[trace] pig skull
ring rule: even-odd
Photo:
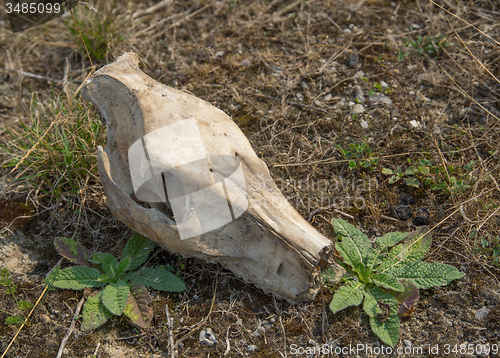
[[[238,127],[225,113],[199,98],[156,82],[140,70],[138,56],[133,53],[126,53],[91,76],[82,89],[82,97],[97,106],[107,126],[107,145],[105,150],[98,146],[98,168],[110,209],[114,215],[132,229],[161,244],[174,253],[220,263],[235,274],[265,291],[294,302],[313,300],[320,286],[319,268],[334,267],[340,279],[343,270],[334,263],[331,257],[333,243],[308,224],[289,203],[273,181],[265,163],[257,157],[250,144]]]

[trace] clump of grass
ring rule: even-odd
[[[123,40],[126,36],[124,30],[131,27],[125,23],[125,18],[117,13],[117,0],[111,1],[98,1],[94,4],[95,9],[85,6],[77,6],[73,9],[74,19],[70,16],[65,22],[73,37],[73,42],[78,45],[78,51],[82,57],[87,57],[87,51],[91,58],[97,61],[104,61],[109,62],[110,58],[110,53],[117,43]]]
[[[9,168],[14,175],[13,182],[29,181],[29,189],[34,189],[38,196],[48,196],[52,200],[66,200],[75,211],[76,198],[81,198],[89,194],[88,189],[97,179],[97,171],[95,151],[98,144],[102,144],[104,137],[101,132],[101,124],[100,120],[90,106],[79,101],[52,91],[48,97],[38,93],[32,93],[27,120],[19,118],[20,126],[6,129],[6,136],[4,144],[0,145],[0,154],[6,155],[6,159],[0,163],[0,167]]]

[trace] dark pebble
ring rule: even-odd
[[[358,53],[354,52],[351,52],[347,57],[345,62],[346,66],[350,67],[354,67],[358,64],[359,60],[359,57]]]
[[[413,205],[415,202],[413,198],[409,195],[406,195],[402,197],[401,202],[402,205]]]
[[[418,208],[417,211],[416,215],[413,219],[413,221],[412,221],[415,226],[420,226],[427,225],[429,222],[429,212],[425,209]]]
[[[391,213],[400,220],[406,220],[413,217],[413,214],[409,206],[405,205],[396,205],[398,206],[394,206],[391,210]]]

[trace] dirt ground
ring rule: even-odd
[[[500,245],[498,241],[500,201],[499,171],[500,102],[500,5],[497,1],[457,0],[358,1],[332,0],[110,1],[95,0],[75,7],[73,20],[71,14],[17,34],[10,31],[4,6],[0,6],[0,164],[0,268],[7,268],[18,286],[15,297],[35,303],[44,291],[43,279],[59,259],[52,242],[55,236],[73,237],[89,248],[119,254],[131,232],[107,210],[96,167],[96,145],[104,145],[106,129],[98,126],[98,113],[76,93],[90,71],[109,63],[126,51],[137,52],[147,75],[172,87],[187,90],[228,113],[241,128],[289,201],[316,229],[333,240],[332,219],[338,217],[350,221],[372,238],[391,231],[411,231],[424,224],[432,228],[433,244],[425,261],[448,263],[467,275],[447,286],[423,291],[413,312],[402,320],[399,343],[390,355],[370,329],[367,316],[356,306],[333,315],[328,307],[337,286],[326,284],[313,302],[290,304],[265,294],[216,265],[173,255],[158,247],[148,265],[171,264],[188,286],[183,293],[152,292],[155,317],[149,329],[139,329],[124,317],[116,317],[92,332],[80,332],[80,320],[64,348],[65,357],[345,357],[425,357],[498,356],[500,351]],[[84,292],[60,290],[46,292],[29,321],[6,350],[21,325],[5,325],[8,315],[23,314],[5,288],[0,286],[0,350],[7,357],[55,357]],[[68,155],[42,145],[18,144],[26,135],[20,124],[59,122],[46,133],[73,123],[80,114],[99,129],[82,161],[89,166],[70,184],[62,184],[72,165],[51,165],[52,155]],[[199,343],[198,334],[205,328],[212,328],[218,342],[211,347]],[[173,319],[173,348],[169,338],[165,308]],[[26,157],[13,173],[12,159]],[[421,171],[403,173],[411,166],[422,167]],[[493,352],[480,351],[488,343]],[[401,178],[393,177],[401,167]]]

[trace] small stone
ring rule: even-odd
[[[409,122],[410,125],[415,128],[419,128],[420,126],[420,124],[415,120],[413,120]]]
[[[369,125],[367,121],[365,120],[361,120],[360,123],[362,128],[367,129],[369,128]]]
[[[412,345],[411,341],[408,340],[404,340],[403,342],[406,346],[410,348]]]
[[[346,103],[346,98],[341,98],[340,100],[335,106],[342,108],[345,107]]]
[[[219,51],[215,53],[215,56],[218,57],[222,57],[224,55],[224,51]]]
[[[475,318],[478,319],[483,319],[487,317],[489,315],[490,311],[487,307],[483,307],[475,313]]]
[[[264,333],[265,333],[265,328],[261,326],[258,326],[251,335],[255,337],[257,337]]]
[[[389,87],[389,86],[385,81],[381,81],[380,84],[383,90],[384,89]]]
[[[251,61],[249,59],[245,59],[239,64],[244,67],[248,67],[251,66]]]
[[[207,328],[206,330],[202,330],[199,335],[199,339],[200,343],[204,344],[208,346],[212,346],[217,343],[217,340],[213,331],[211,328]]]
[[[381,104],[385,105],[390,106],[392,105],[392,101],[390,98],[383,94],[377,92],[370,96],[369,99],[370,103],[375,104]]]
[[[361,79],[365,77],[365,75],[363,71],[359,71],[355,73],[354,77],[357,78]]]
[[[296,98],[302,101],[303,100],[303,96],[300,92],[296,94]]]
[[[355,104],[352,110],[352,114],[355,115],[359,115],[363,113],[364,113],[364,109],[363,105],[359,104]]]
[[[257,346],[255,345],[248,345],[247,348],[250,352],[254,352],[257,348]]]
[[[426,209],[420,208],[416,210],[416,214],[412,222],[416,226],[420,226],[427,225],[429,222],[429,213]]]
[[[325,101],[330,101],[332,99],[332,95],[331,94],[327,94],[324,98]]]
[[[239,319],[236,321],[236,325],[242,326],[243,325],[242,320],[243,319]]]
[[[359,62],[359,56],[357,52],[351,52],[347,57],[345,62],[346,66],[351,67],[355,67]]]
[[[322,102],[318,100],[316,100],[314,101],[315,105],[320,106],[322,105]]]
[[[39,322],[43,324],[50,324],[51,322],[51,320],[49,316],[45,314],[40,314],[38,317]]]
[[[357,100],[357,102],[361,103],[365,102],[365,98],[363,90],[361,87],[362,86],[357,85],[356,87],[355,85],[355,97]]]

